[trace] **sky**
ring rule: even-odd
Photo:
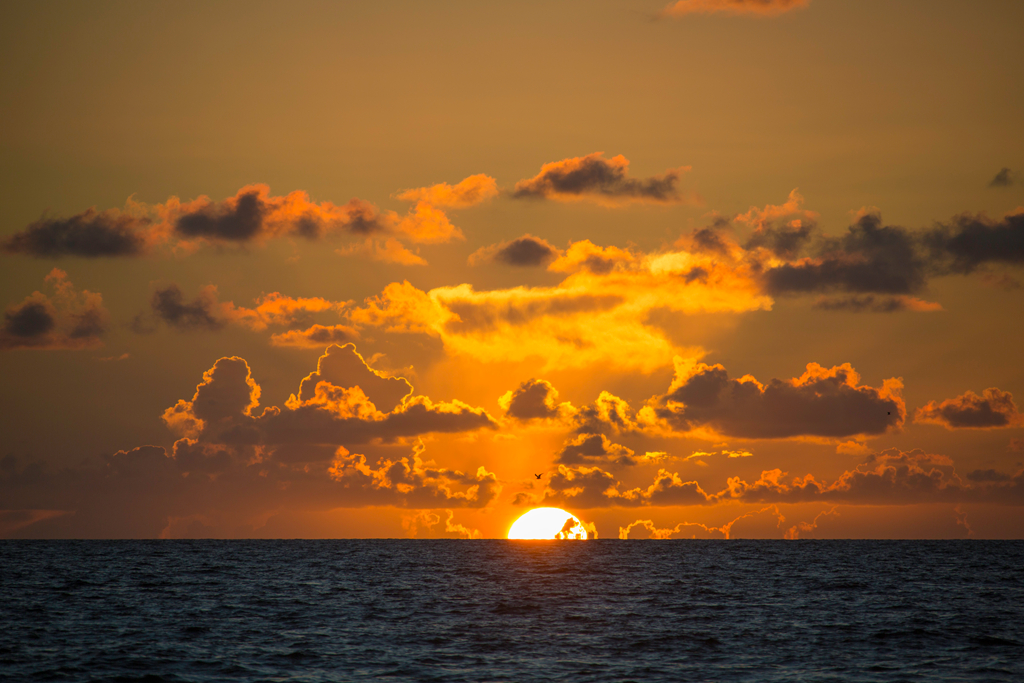
[[[600,538],[1024,538],[1024,47],[1024,5],[1010,0],[636,0],[497,3],[43,2],[0,5],[0,307],[0,538],[504,538],[515,519],[534,507],[563,507]]]

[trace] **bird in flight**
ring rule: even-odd
[[[534,474],[535,478],[539,480],[542,478],[542,474]]]

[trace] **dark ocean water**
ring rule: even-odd
[[[11,681],[1024,681],[1024,542],[746,541],[615,541],[561,542],[347,540],[339,541],[246,541],[0,542],[0,680]]]

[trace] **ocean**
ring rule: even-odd
[[[201,541],[0,541],[0,679],[8,681],[572,681],[1024,681],[1024,541],[786,541],[706,540],[561,542],[437,540]]]

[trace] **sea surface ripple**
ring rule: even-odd
[[[431,540],[222,541],[0,541],[0,679],[7,681],[574,681],[1024,681],[1024,541],[642,541],[532,542]]]

